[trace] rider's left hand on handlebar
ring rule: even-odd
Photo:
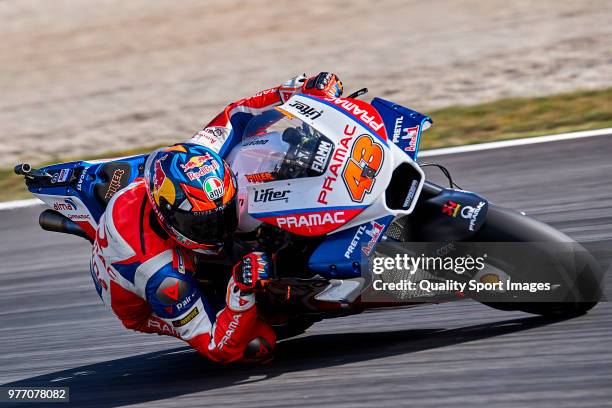
[[[317,75],[309,78],[305,82],[302,88],[302,93],[322,97],[340,97],[343,91],[343,87],[342,83],[336,75],[328,72],[322,72]]]
[[[263,284],[271,275],[272,267],[272,263],[267,255],[262,252],[253,252],[244,256],[233,268],[233,276],[236,286],[243,292],[248,292]]]

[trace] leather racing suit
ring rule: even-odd
[[[97,290],[104,303],[109,306],[126,328],[148,333],[174,336],[187,342],[200,353],[214,361],[225,363],[243,359],[248,344],[254,339],[258,340],[256,348],[250,357],[255,359],[271,354],[275,343],[275,334],[269,325],[258,318],[254,294],[240,292],[231,278],[228,285],[225,306],[218,310],[201,294],[195,279],[194,253],[179,246],[160,226],[148,200],[143,179],[137,179],[132,183],[114,195],[100,220],[94,244],[91,262],[91,272]],[[265,90],[251,97],[231,103],[188,142],[202,144],[216,151],[223,159],[241,139],[244,128],[252,117],[284,102],[297,91],[307,92],[306,76],[298,76],[278,87]]]

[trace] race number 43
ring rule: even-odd
[[[355,140],[350,156],[342,174],[342,176],[352,200],[356,202],[362,202],[366,194],[371,192],[375,181],[375,177],[379,172],[382,166],[384,153],[381,145],[377,143],[368,135],[361,135]]]

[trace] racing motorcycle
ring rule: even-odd
[[[281,338],[297,335],[321,319],[357,314],[367,309],[391,306],[415,306],[471,297],[498,309],[523,311],[543,315],[575,315],[584,313],[593,307],[601,297],[602,272],[588,251],[580,250],[554,258],[564,273],[549,272],[544,277],[558,294],[555,301],[539,302],[534,298],[520,299],[516,292],[507,291],[494,298],[482,298],[475,292],[440,291],[433,294],[405,293],[392,299],[367,301],[365,294],[371,293],[373,280],[367,270],[372,256],[394,256],[380,249],[384,245],[417,242],[461,243],[570,243],[576,248],[582,248],[564,234],[521,213],[491,203],[480,195],[457,188],[447,169],[439,166],[449,179],[449,188],[426,181],[422,165],[417,161],[421,136],[433,123],[430,117],[398,104],[376,97],[369,103],[358,98],[368,90],[364,88],[345,98],[321,98],[296,94],[281,106],[252,118],[246,128],[243,139],[230,153],[227,160],[237,177],[239,224],[233,243],[224,255],[212,254],[202,258],[200,282],[203,291],[213,294],[222,290],[229,276],[230,265],[239,255],[260,247],[274,254],[275,274],[258,293],[258,305],[262,314],[276,329]],[[18,165],[14,172],[24,176],[28,190],[52,208],[42,211],[39,220],[42,229],[76,235],[93,241],[98,222],[112,196],[144,173],[145,154],[128,157],[93,161],[88,160],[57,164],[35,169],[26,163]],[[487,278],[525,280],[525,260],[493,255],[487,259]],[[544,249],[536,249],[532,259],[553,257]],[[443,275],[430,274],[429,279],[445,279]]]

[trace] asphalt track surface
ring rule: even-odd
[[[585,316],[564,320],[550,320],[521,313],[497,311],[471,301],[374,312],[319,323],[302,336],[279,343],[275,363],[262,367],[237,366],[219,367],[202,359],[176,339],[128,332],[99,302],[87,270],[89,244],[77,238],[44,232],[36,225],[40,206],[0,212],[0,384],[20,385],[70,386],[72,406],[86,407],[137,406],[246,406],[250,407],[297,406],[393,407],[400,406],[433,407],[463,405],[489,407],[612,407],[612,304],[603,302]],[[521,210],[556,227],[596,251],[606,267],[611,261],[601,250],[612,248],[612,136],[500,149],[430,158],[449,167],[460,186],[483,194],[496,203]],[[610,288],[610,271],[606,279]]]

